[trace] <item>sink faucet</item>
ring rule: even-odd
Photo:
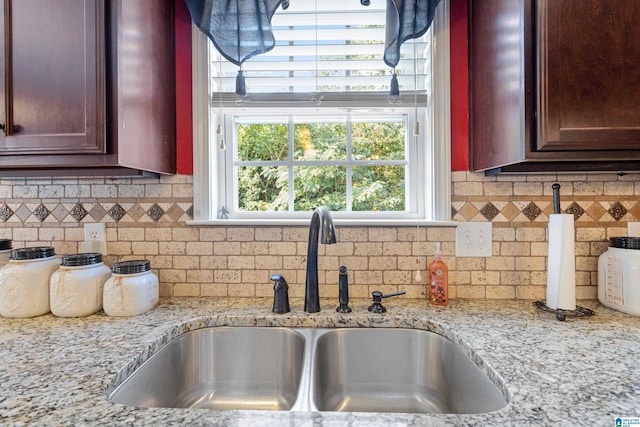
[[[317,207],[313,212],[311,220],[309,232],[308,249],[306,271],[306,281],[305,294],[304,311],[308,313],[320,312],[318,282],[318,247],[319,241],[324,244],[332,244],[337,242],[336,232],[331,215],[325,207]]]

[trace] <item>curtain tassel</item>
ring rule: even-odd
[[[236,79],[236,88],[235,92],[237,96],[242,96],[242,97],[246,96],[246,91],[245,78],[242,70],[239,70]]]
[[[395,97],[399,96],[400,94],[399,89],[399,85],[397,77],[397,74],[394,72],[391,80],[390,89],[389,95]]]

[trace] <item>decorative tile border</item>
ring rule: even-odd
[[[181,221],[193,218],[193,206],[191,202],[120,202],[94,202],[58,203],[30,201],[30,203],[5,203],[0,206],[0,222],[46,222],[51,218],[64,223],[75,222],[138,222]],[[452,206],[452,219],[458,221],[477,221],[530,223],[534,225],[538,223],[547,223],[553,208],[550,201],[520,201],[516,202],[493,200],[488,202],[472,201],[453,201]],[[573,214],[577,222],[618,223],[632,221],[640,221],[640,202],[633,200],[603,201],[584,200],[572,202],[564,208],[563,212]]]
[[[53,203],[45,202],[35,205],[31,203],[12,203],[0,205],[0,222],[10,223],[21,222],[48,222],[47,219],[52,219],[56,222],[66,223],[73,222],[118,222],[122,221],[134,222],[182,221],[193,218],[193,207],[191,201],[187,202],[178,202],[156,203],[140,202],[128,203],[80,202],[70,205],[66,203]]]
[[[494,198],[490,202],[471,201],[453,201],[452,206],[452,219],[459,221],[477,221],[529,223],[533,225],[540,223],[548,223],[549,215],[553,213],[552,201],[528,201],[510,202],[500,201]],[[582,201],[573,201],[562,210],[563,213],[573,214],[576,222],[613,223],[625,223],[631,221],[640,221],[640,203],[636,200],[619,200],[603,201],[586,200]]]

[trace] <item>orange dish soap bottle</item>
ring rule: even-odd
[[[434,259],[429,265],[429,278],[430,282],[429,289],[429,300],[430,304],[438,306],[447,306],[448,302],[448,268],[443,259],[440,242],[435,242],[436,247],[434,255]]]

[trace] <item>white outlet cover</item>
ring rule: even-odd
[[[492,223],[488,222],[460,222],[456,228],[456,257],[492,257]]]
[[[107,256],[106,234],[105,223],[86,223],[84,226],[84,241],[79,243],[79,252],[82,253],[96,252]]]
[[[106,231],[104,223],[86,223],[84,226],[84,241],[106,241]]]

